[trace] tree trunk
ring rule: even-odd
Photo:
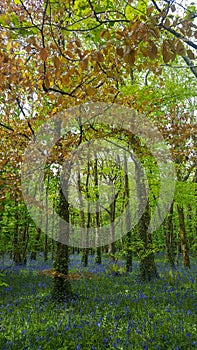
[[[99,200],[99,192],[98,173],[98,163],[96,154],[94,154],[95,158],[94,163],[94,184],[96,191],[96,214],[95,212],[96,218],[96,229],[95,244],[96,248],[95,249],[95,263],[100,264],[101,264],[101,254],[100,235],[100,219]]]
[[[140,262],[140,276],[142,280],[147,281],[151,281],[149,280],[159,277],[157,272],[154,258],[154,254],[152,251],[152,237],[151,232],[148,231],[149,224],[151,219],[150,214],[149,199],[147,199],[146,186],[145,186],[143,170],[138,162],[134,161],[135,165],[135,173],[136,183],[137,195],[139,203],[139,216],[140,218],[138,224],[139,235],[141,240],[143,243],[143,251]],[[146,199],[147,201],[146,205],[145,210],[143,209],[145,204]],[[141,217],[142,210],[143,213]]]
[[[72,294],[70,282],[68,278],[68,272],[69,252],[68,245],[58,242],[57,245],[56,257],[54,265],[55,271],[57,272],[57,276],[53,279],[53,284],[52,295],[54,300],[61,301],[65,300],[70,298]],[[69,222],[69,204],[67,200],[65,198],[61,188],[60,189],[59,202],[58,213],[62,219],[63,218],[66,222]],[[66,240],[68,243],[69,234],[68,230],[67,232],[62,232],[60,233],[66,235]],[[68,181],[64,181],[64,186],[67,186],[67,191],[68,189]],[[61,231],[61,226],[60,229]]]
[[[147,203],[147,206],[142,216],[139,221],[138,225],[139,231],[139,235],[144,247],[143,246],[144,253],[141,258],[140,263],[140,276],[143,281],[149,281],[155,278],[158,278],[158,274],[156,268],[154,257],[154,253],[151,251],[152,247],[152,236],[150,232],[149,233],[148,228],[150,221],[150,215],[149,206]]]
[[[80,207],[80,211],[81,225],[83,229],[83,233],[82,231],[83,236],[82,239],[84,247],[82,250],[82,257],[81,261],[82,261],[84,267],[87,267],[88,265],[88,256],[89,250],[87,246],[88,242],[88,233],[90,226],[91,216],[90,209],[90,205],[88,201],[87,216],[87,225],[85,225],[85,219],[84,212],[82,195],[81,188],[81,181],[79,167],[78,168],[78,191]],[[88,165],[86,181],[86,194],[88,200],[90,198],[89,191],[89,183],[90,169],[89,152],[88,155]],[[85,229],[86,226],[86,231]]]
[[[179,222],[179,231],[181,243],[182,257],[182,262],[184,267],[190,268],[190,261],[189,257],[188,244],[186,234],[185,223],[184,216],[184,212],[183,207],[178,204],[177,203],[177,207]]]
[[[19,228],[18,223],[19,219],[18,210],[18,205],[17,198],[15,195],[15,209],[14,220],[15,218],[14,232],[12,244],[12,258],[14,262],[16,265],[20,265],[22,261],[21,258],[20,250],[19,245]]]
[[[130,210],[131,210],[130,206],[129,197],[130,195],[129,186],[128,167],[126,154],[124,154],[124,182],[125,190],[124,188],[125,194],[125,201],[127,201],[126,206],[126,228],[127,232],[126,243],[126,268],[127,272],[131,272],[132,270],[132,256],[131,243],[132,239],[131,234],[131,228],[130,230],[131,224],[131,214]]]
[[[27,252],[29,237],[29,226],[27,221],[25,221],[25,226],[21,233],[22,250],[21,253],[21,264],[24,264],[25,266],[27,259]]]
[[[174,268],[175,264],[174,250],[174,246],[173,229],[173,220],[172,222],[173,216],[173,204],[172,202],[170,209],[167,220],[166,225],[166,229],[165,236],[166,244],[167,256],[168,262],[169,262],[171,267]]]
[[[39,246],[39,242],[41,235],[41,229],[38,227],[36,231],[35,239],[34,243],[34,247],[30,257],[31,260],[36,260],[38,250]]]
[[[46,211],[46,217],[45,232],[46,236],[45,234],[44,252],[44,261],[47,261],[48,259],[48,195],[49,179],[49,174],[47,174],[47,178],[46,191],[46,197],[45,201]]]

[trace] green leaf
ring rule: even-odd
[[[135,16],[139,14],[139,11],[135,8],[130,5],[127,5],[125,9],[125,16],[127,20],[132,20]]]

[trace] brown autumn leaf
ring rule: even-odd
[[[100,34],[100,38],[103,38],[105,35],[107,31],[106,29],[105,29],[101,31]]]
[[[42,48],[40,51],[40,58],[44,61],[46,61],[48,56],[48,53],[46,48]]]
[[[162,54],[165,65],[166,64],[171,60],[171,55],[170,48],[166,41],[165,39],[162,45]]]
[[[124,53],[124,51],[122,47],[118,47],[116,50],[117,55],[121,57],[123,57]]]
[[[82,70],[87,70],[88,66],[88,62],[89,62],[88,58],[84,58],[86,59],[81,60],[79,64]]]
[[[185,54],[185,49],[184,44],[180,41],[178,41],[178,42],[175,49],[176,53],[182,56],[183,55]]]
[[[89,85],[86,89],[86,95],[89,96],[93,96],[95,93],[95,89],[90,86]]]
[[[58,68],[60,65],[60,61],[58,57],[56,56],[54,56],[53,59],[54,64],[55,68]]]
[[[130,68],[131,67],[134,65],[135,61],[135,55],[136,51],[134,49],[130,49],[130,51],[126,54],[125,54],[124,58],[125,62],[129,64]]]
[[[196,58],[195,57],[195,56],[192,50],[188,49],[187,51],[187,55],[191,60]]]
[[[169,18],[166,18],[165,23],[164,21],[164,26],[168,28],[170,26],[170,22]]]
[[[30,44],[26,46],[25,49],[28,53],[30,52],[32,48]]]
[[[97,61],[99,62],[103,62],[104,60],[104,58],[101,52],[98,52],[97,55]]]
[[[45,85],[46,89],[49,89],[50,87],[50,82],[48,76],[46,76],[45,81]]]
[[[150,40],[149,42],[149,46],[148,55],[150,58],[150,59],[154,59],[156,56],[158,52],[157,46],[155,45],[153,41]]]

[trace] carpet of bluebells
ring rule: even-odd
[[[80,273],[87,271],[93,274],[93,279],[83,278],[72,281],[72,287],[75,297],[68,302],[53,303],[50,292],[52,283],[52,277],[38,275],[38,271],[52,268],[52,261],[44,263],[41,255],[37,261],[28,261],[25,267],[12,266],[5,270],[4,279],[10,286],[1,288],[0,319],[0,350],[10,349],[23,350],[54,350],[58,349],[67,350],[138,349],[184,350],[197,349],[197,264],[195,258],[191,259],[192,267],[190,271],[182,269],[180,265],[173,275],[169,274],[169,268],[162,262],[162,258],[158,256],[156,261],[161,278],[153,282],[141,283],[138,277],[138,263],[134,261],[133,272],[127,274],[123,273],[118,276],[114,275],[106,258],[101,265],[96,265],[91,255],[88,268],[83,268],[80,262],[80,256],[74,254],[70,259],[70,271]],[[12,262],[5,260],[1,268],[9,266]]]

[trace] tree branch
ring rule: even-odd
[[[0,122],[0,126],[4,127],[6,129],[15,133],[15,130],[11,127]],[[30,140],[30,139],[26,134],[18,132],[20,133],[17,133],[21,136],[25,137],[26,139]]]
[[[194,66],[192,62],[188,57],[184,56],[182,56],[188,67],[197,79],[197,69],[196,68],[197,66]]]
[[[190,40],[184,37],[184,36],[173,29],[169,27],[167,27],[163,24],[161,23],[160,22],[159,27],[161,27],[172,34],[176,37],[182,40],[188,45],[196,50],[197,50],[197,44],[196,44]]]

